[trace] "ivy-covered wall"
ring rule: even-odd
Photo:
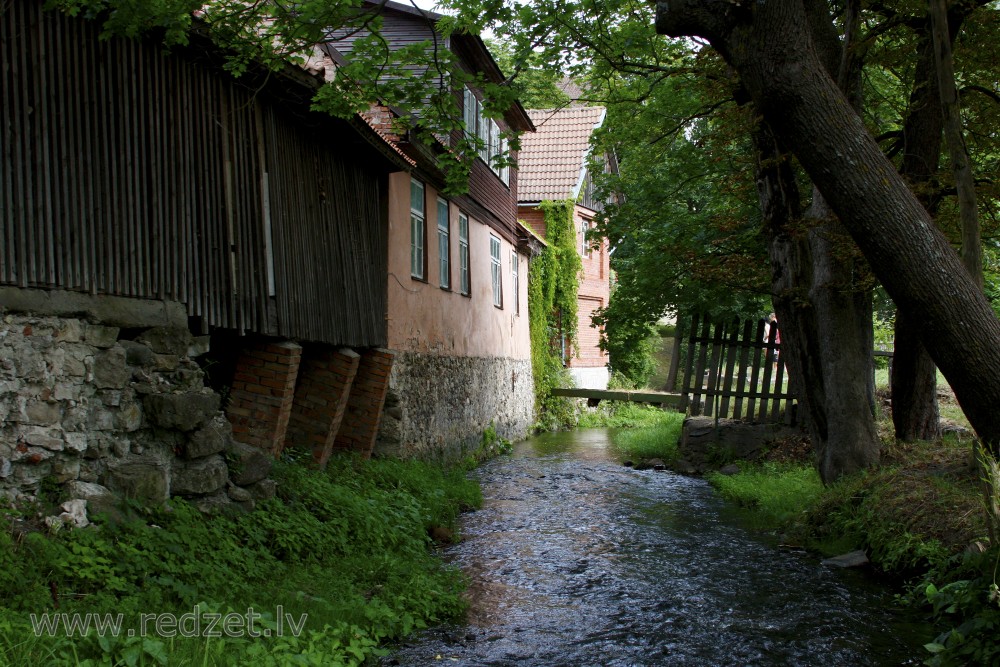
[[[551,396],[551,388],[558,386],[570,386],[571,381],[563,363],[564,341],[567,349],[571,349],[576,337],[578,277],[581,269],[581,262],[576,246],[576,237],[573,221],[574,202],[570,200],[543,202],[539,207],[543,212],[546,228],[547,247],[531,263],[528,285],[528,302],[537,421],[536,428],[552,430],[573,424],[573,406],[568,399]]]

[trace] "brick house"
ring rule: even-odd
[[[472,166],[466,195],[447,196],[435,152],[448,149],[443,143],[429,148],[394,133],[393,118],[410,111],[376,106],[368,116],[372,126],[413,161],[413,168],[389,175],[388,222],[387,348],[394,358],[376,452],[404,456],[454,456],[481,442],[482,433],[492,423],[501,436],[514,440],[525,437],[534,420],[527,305],[528,233],[519,225],[517,213],[518,168],[496,166],[493,157],[508,150],[502,132],[532,132],[533,126],[522,106],[513,104],[500,119],[492,120],[482,114],[483,91],[464,85],[455,91],[463,112],[465,131],[483,139],[486,146]],[[368,3],[368,10],[381,12],[382,34],[394,48],[434,39],[438,15],[396,2]],[[457,33],[442,41],[457,57],[461,67],[471,73],[483,73],[488,81],[501,82],[503,76],[479,35]],[[327,49],[335,60],[350,58],[351,37]],[[448,140],[453,146],[461,137],[461,129]]]
[[[608,304],[610,290],[609,246],[606,239],[587,239],[587,231],[592,227],[594,216],[604,208],[604,202],[595,198],[592,178],[588,165],[591,135],[603,122],[605,115],[603,107],[573,106],[554,110],[528,110],[536,131],[523,137],[519,159],[520,173],[518,196],[518,212],[521,219],[541,236],[545,236],[545,223],[538,205],[544,201],[575,200],[574,221],[582,264],[578,296],[578,341],[575,349],[567,350],[566,363],[577,387],[606,389],[609,377],[607,354],[599,348],[600,331],[591,323],[594,312]],[[605,169],[614,168],[613,160],[605,159]]]

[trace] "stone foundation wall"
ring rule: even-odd
[[[381,425],[374,454],[411,458],[454,459],[480,446],[483,431],[493,422],[499,435],[513,441],[526,438],[534,421],[533,379],[530,361],[504,358],[454,357],[396,351]]]
[[[0,320],[0,496],[16,502],[33,499],[41,493],[58,495],[58,500],[85,499],[92,510],[108,509],[122,495],[159,503],[171,496],[191,497],[204,511],[215,511],[234,505],[247,509],[257,500],[273,496],[274,483],[267,479],[272,459],[259,449],[233,442],[231,426],[220,410],[220,396],[204,386],[204,374],[193,358],[208,351],[207,337],[195,339],[186,328],[164,326],[122,329],[79,318],[6,314]]]

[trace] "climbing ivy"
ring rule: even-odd
[[[571,381],[563,361],[563,340],[570,350],[576,343],[577,325],[577,297],[580,272],[582,265],[576,246],[576,236],[573,222],[574,202],[570,200],[543,202],[540,206],[545,219],[547,248],[531,262],[528,285],[528,300],[536,410],[538,417],[537,429],[552,430],[572,425],[574,418],[572,403],[568,399],[551,396],[551,388],[558,386],[569,386]]]

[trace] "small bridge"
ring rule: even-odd
[[[656,404],[674,407],[680,406],[684,398],[681,394],[663,392],[647,391],[609,390],[572,388],[553,388],[551,391],[552,395],[579,398],[587,398],[589,406],[594,407],[602,400],[612,400]]]
[[[588,405],[595,406],[602,400],[616,400],[658,404],[671,407],[694,416],[712,416],[759,423],[776,422],[795,423],[795,411],[792,407],[796,399],[795,393],[787,388],[784,364],[774,362],[780,353],[777,326],[771,327],[766,338],[763,320],[732,320],[714,321],[708,317],[696,315],[675,335],[669,372],[665,388],[663,392],[584,389],[552,389],[554,395],[588,399]]]

